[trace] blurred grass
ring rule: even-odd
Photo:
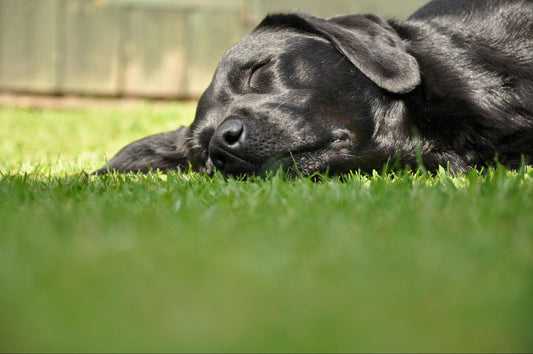
[[[182,125],[189,125],[193,118],[196,105],[192,103],[157,105],[145,103],[134,109],[117,108],[113,109],[98,107],[83,109],[51,110],[45,109],[0,108],[0,157],[0,171],[35,172],[35,168],[45,168],[46,172],[54,174],[78,172],[82,170],[89,171],[99,167],[123,146],[147,135],[175,129]]]
[[[91,170],[103,163],[103,153],[113,152],[133,139],[172,128],[187,120],[194,108],[178,105],[155,109],[148,105],[134,111],[62,111],[0,110],[1,153],[0,206],[0,351],[106,352],[181,351],[298,352],[420,352],[531,352],[533,343],[533,170],[507,171],[503,168],[453,177],[442,171],[436,175],[407,173],[363,175],[355,173],[342,182],[334,178],[315,183],[305,179],[290,181],[277,174],[264,180],[237,181],[194,174],[117,175],[86,178],[79,170]]]

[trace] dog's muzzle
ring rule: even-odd
[[[245,174],[252,174],[258,171],[258,166],[247,160],[246,156],[248,151],[247,141],[249,130],[244,120],[236,116],[231,116],[224,120],[214,133],[210,141],[208,149],[209,156],[215,167],[225,175],[232,175],[237,176]]]

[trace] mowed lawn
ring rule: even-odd
[[[533,168],[510,172],[502,168],[456,176],[418,172],[359,174],[313,182],[307,179],[288,180],[279,174],[267,178],[242,181],[189,173],[88,177],[84,174],[100,166],[122,146],[137,138],[190,123],[195,105],[183,104],[160,106],[146,104],[134,109],[100,109],[54,110],[0,109],[0,351],[109,352],[169,351],[174,352],[384,352],[388,351],[533,352]]]

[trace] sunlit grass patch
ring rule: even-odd
[[[195,107],[190,103],[156,106],[148,104],[142,105],[137,109],[106,109],[102,108],[84,109],[52,110],[5,108],[0,109],[0,156],[5,157],[0,160],[0,171],[35,172],[35,169],[46,170],[52,174],[73,173],[82,170],[89,171],[99,167],[123,146],[147,135],[175,129],[182,125],[188,125],[193,119]]]

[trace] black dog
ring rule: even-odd
[[[379,169],[391,159],[415,167],[420,161],[431,171],[443,165],[455,173],[492,164],[496,160],[512,169],[529,162],[533,154],[533,0],[435,0],[423,7],[405,21],[384,19],[374,15],[349,15],[323,19],[304,14],[271,15],[265,18],[254,31],[230,49],[221,60],[212,82],[199,101],[195,119],[191,126],[141,139],[123,148],[98,174],[111,170],[134,171],[188,169],[190,164],[195,171],[211,173],[214,167],[225,175],[260,174],[281,168],[292,174],[339,173],[360,169],[364,171]]]

